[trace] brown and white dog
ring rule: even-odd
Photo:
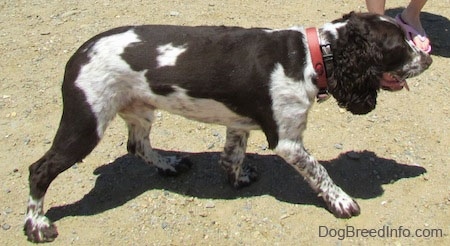
[[[311,43],[319,42],[322,52],[327,53],[325,65],[327,83],[325,88],[337,101],[340,106],[355,114],[366,114],[375,108],[377,93],[381,89],[401,90],[405,84],[405,79],[419,74],[429,67],[432,61],[429,55],[409,44],[402,29],[393,19],[380,15],[351,13],[316,30],[319,37],[314,40],[307,38],[303,28],[297,27],[281,30],[261,28],[220,27],[206,26],[193,27],[156,25],[120,27],[97,35],[81,46],[67,63],[62,87],[63,101],[63,113],[60,124],[50,150],[29,168],[30,195],[24,230],[29,240],[35,242],[53,241],[58,234],[54,225],[44,216],[43,203],[45,194],[51,182],[61,173],[89,154],[99,142],[111,120],[118,114],[124,119],[128,126],[129,136],[127,150],[154,166],[164,174],[174,175],[190,167],[190,162],[176,158],[165,158],[152,149],[149,138],[155,110],[160,109],[202,122],[220,124],[227,127],[226,143],[220,161],[234,187],[248,186],[256,177],[255,169],[243,163],[249,130],[261,129],[265,134],[270,147],[305,178],[313,189],[321,195],[334,216],[347,218],[360,214],[359,205],[332,181],[324,168],[305,149],[302,138],[307,122],[308,112],[319,92],[317,67],[313,66],[310,50]]]

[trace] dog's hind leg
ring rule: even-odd
[[[339,187],[335,184],[328,174],[325,168],[312,156],[305,150],[300,140],[295,141],[288,139],[280,140],[275,150],[275,152],[282,157],[302,175],[313,189],[323,198],[327,205],[329,210],[337,217],[342,218],[348,218],[354,216],[359,215],[360,209],[357,203]]]
[[[95,113],[93,113],[82,92],[78,89],[70,85],[63,87],[64,101],[64,109],[60,124],[52,145],[45,155],[29,167],[29,179],[30,193],[25,224],[24,231],[29,240],[33,242],[44,242],[53,241],[58,235],[56,228],[53,224],[44,214],[43,202],[47,190],[51,182],[61,173],[76,163],[80,161],[91,152],[98,143],[102,134],[102,127],[96,127],[101,124],[105,126],[109,122],[100,122]]]
[[[248,131],[239,129],[227,128],[226,137],[226,143],[219,162],[221,166],[227,173],[229,181],[234,187],[238,188],[243,187],[248,185],[257,178],[257,174],[255,168],[248,165],[243,164],[249,133]]]
[[[156,166],[160,174],[172,176],[189,169],[192,165],[190,161],[186,159],[179,158],[175,156],[164,157],[151,148],[150,133],[154,117],[154,110],[148,105],[140,105],[137,103],[130,106],[120,112],[119,114],[126,122],[129,134],[128,138],[127,149],[130,154],[133,154],[142,159],[146,162],[155,166]]]

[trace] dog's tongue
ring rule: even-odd
[[[402,89],[405,88],[409,91],[409,88],[407,83],[406,80],[399,80],[387,73],[384,73],[381,82],[381,87],[385,89],[393,91],[397,91]]]

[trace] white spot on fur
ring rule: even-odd
[[[329,23],[324,24],[323,28],[323,32],[329,32],[330,34],[334,36],[334,39],[338,39],[338,32],[337,30],[346,26],[347,25],[347,21],[343,21],[345,22]]]
[[[313,84],[312,79],[315,74],[309,54],[307,57],[307,65],[304,72],[304,80],[296,80],[285,75],[285,72],[281,64],[277,64],[271,75],[270,91],[273,102],[272,107],[275,119],[279,127],[278,131],[280,139],[298,139],[306,128],[307,116],[308,111],[314,101],[318,91],[317,87]]]
[[[186,45],[180,46],[173,46],[172,43],[168,43],[170,44],[162,45],[157,47],[157,50],[159,54],[156,59],[158,63],[157,67],[160,68],[160,67],[169,66],[175,66],[178,56],[180,55],[187,50]]]
[[[292,26],[292,27],[281,29],[265,29],[264,31],[268,33],[272,33],[275,32],[291,30],[292,31],[304,32],[304,28],[300,26]]]
[[[389,17],[383,16],[379,16],[379,18],[382,22],[383,21],[391,23],[396,24],[395,20]]]
[[[187,90],[173,85],[174,92],[164,96],[162,96],[155,94],[148,95],[148,99],[151,104],[157,108],[195,120],[207,123],[215,123],[235,128],[252,129],[258,129],[258,128],[254,121],[249,118],[238,115],[229,109],[223,104],[211,99],[204,99],[194,98],[187,95]]]
[[[275,149],[275,152],[286,160],[286,162],[290,163],[294,163],[298,160],[298,155],[304,155],[303,151],[303,143],[300,141],[288,139],[281,139],[278,143]]]
[[[51,223],[49,219],[43,215],[43,199],[34,200],[30,195],[28,205],[28,212],[25,221],[30,221],[30,222],[32,226],[32,230],[34,230],[38,229],[39,233],[39,238],[43,238],[43,234],[40,228],[45,228],[49,227]]]
[[[43,199],[39,199],[37,200],[33,199],[30,195],[28,205],[28,212],[27,216],[29,217],[33,217],[39,215],[37,214],[42,213],[43,209]]]
[[[83,65],[75,84],[84,91],[88,102],[97,117],[97,135],[101,138],[108,124],[115,116],[119,108],[123,106],[126,102],[128,95],[121,94],[120,92],[124,92],[125,94],[129,91],[144,90],[148,90],[148,84],[140,83],[134,83],[138,81],[146,82],[145,76],[146,70],[139,72],[133,71],[127,63],[122,59],[121,55],[126,47],[132,43],[140,42],[138,35],[132,30],[129,31],[122,33],[104,37],[97,41],[92,48],[89,55],[90,59],[89,63]]]

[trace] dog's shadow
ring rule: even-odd
[[[231,187],[227,182],[225,173],[218,165],[219,153],[215,152],[190,154],[177,152],[159,151],[164,155],[174,155],[185,156],[189,154],[189,158],[194,164],[191,170],[176,177],[164,177],[158,174],[155,168],[130,155],[123,156],[110,163],[97,168],[94,173],[97,177],[95,187],[79,201],[72,204],[49,208],[47,215],[53,222],[68,216],[87,216],[97,214],[122,205],[149,190],[156,189],[161,189],[192,197],[214,199],[234,199],[244,197],[260,196],[267,194],[281,201],[296,204],[306,204],[324,207],[324,202],[311,189],[299,174],[279,157],[274,155],[264,155],[248,154],[246,161],[257,167],[260,176],[259,180],[248,187],[237,190]],[[364,199],[374,198],[383,194],[382,185],[392,183],[400,179],[419,176],[427,171],[423,167],[400,164],[393,160],[377,157],[373,152],[372,151],[342,153],[338,158],[328,161],[321,161],[334,181],[351,196]]]
[[[450,57],[450,21],[447,17],[440,15],[432,13],[426,12],[421,12],[421,19],[422,25],[431,41],[432,49],[431,54],[444,57]],[[389,16],[394,17],[402,12],[404,8],[395,8],[391,9],[386,9],[385,14]]]

